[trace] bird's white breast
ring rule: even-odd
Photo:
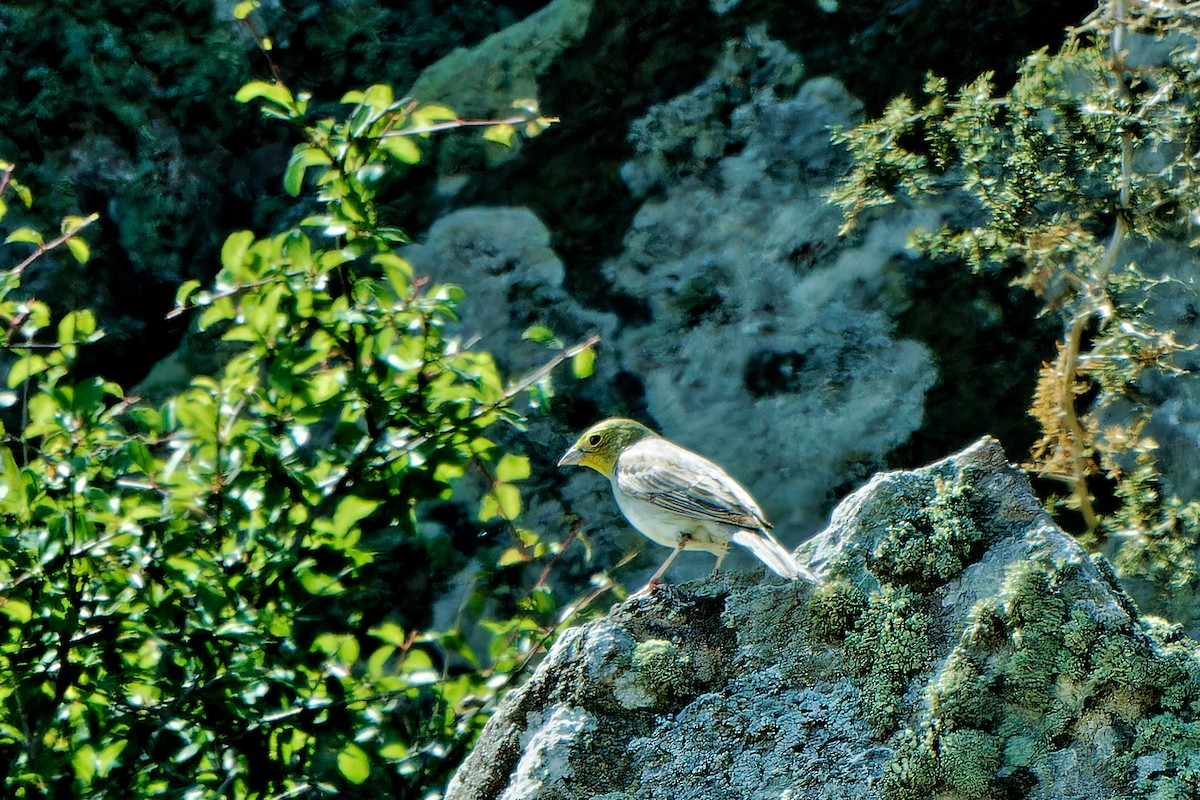
[[[613,482],[613,493],[619,507],[626,518],[639,532],[658,544],[673,548],[678,544],[681,534],[688,533],[692,539],[686,549],[722,553],[728,546],[733,531],[716,530],[723,527],[715,524],[707,524],[699,520],[690,520],[678,514],[661,508],[624,492]]]

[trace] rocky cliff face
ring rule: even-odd
[[[828,527],[803,547],[800,556],[823,577],[820,585],[782,583],[757,573],[661,588],[614,608],[606,618],[565,632],[527,685],[507,697],[447,790],[447,800],[606,798],[946,798],[1192,798],[1200,788],[1200,670],[1193,643],[1154,619],[1142,618],[1115,582],[1106,562],[1094,560],[1042,512],[1023,475],[1008,464],[997,441],[984,439],[951,458],[916,471],[880,474],[838,506]]]

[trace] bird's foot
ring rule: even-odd
[[[661,583],[661,579],[655,578],[648,582],[645,586],[628,596],[630,599],[638,597],[647,596],[652,593],[653,589]]]

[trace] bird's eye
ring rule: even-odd
[[[601,440],[601,436],[598,434],[592,434],[588,440],[589,445],[594,446],[599,444]]]

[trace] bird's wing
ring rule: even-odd
[[[619,458],[613,477],[621,490],[632,496],[669,511],[697,519],[717,522],[750,529],[767,529],[771,527],[749,493],[718,466],[698,455],[658,437],[639,442],[626,449]]]

